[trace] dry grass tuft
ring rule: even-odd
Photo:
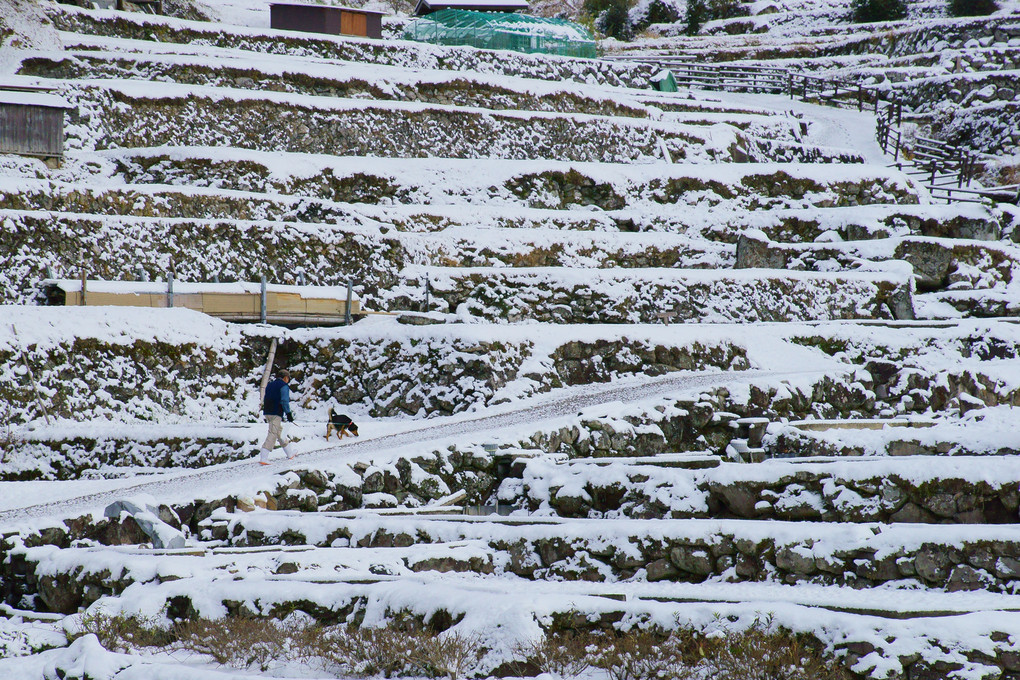
[[[151,646],[190,651],[208,656],[222,666],[266,672],[277,663],[299,663],[345,677],[415,677],[460,679],[478,675],[485,648],[481,640],[448,630],[440,634],[413,624],[395,622],[383,628],[362,628],[344,625],[286,624],[270,618],[231,617],[215,620],[202,619],[167,625],[161,619],[97,613],[84,616],[79,635],[95,633],[104,647],[117,652]],[[673,632],[643,631],[615,632],[591,631],[554,632],[536,641],[518,644],[513,651],[520,674],[541,672],[564,678],[576,677],[596,668],[613,680],[848,680],[855,677],[834,658],[824,655],[816,641],[784,631],[763,618],[744,631],[707,633],[685,627]]]

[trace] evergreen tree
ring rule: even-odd
[[[705,0],[687,0],[686,35],[696,35],[700,30],[707,17],[708,12]]]
[[[907,6],[905,0],[854,0],[852,4],[852,13],[853,21],[857,23],[866,23],[890,21],[906,18],[907,14]]]
[[[629,17],[629,5],[628,0],[585,0],[583,7],[584,13],[593,18],[595,27],[604,35],[622,40],[630,40],[633,36],[633,32]]]
[[[991,14],[997,10],[998,6],[995,0],[950,0],[949,5],[949,14],[954,17],[975,16],[983,16]]]

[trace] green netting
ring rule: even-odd
[[[432,13],[411,23],[404,29],[403,38],[443,45],[464,45],[487,49],[500,49],[531,53],[545,53],[576,57],[593,58],[597,56],[595,43],[590,33],[583,27],[570,21],[503,12],[482,12],[463,10],[444,9]]]

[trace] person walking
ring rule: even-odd
[[[269,465],[269,456],[278,441],[281,444],[288,459],[293,459],[296,455],[290,447],[290,442],[283,433],[283,419],[285,415],[292,424],[294,420],[290,407],[289,371],[284,369],[277,372],[276,378],[267,385],[263,402],[263,412],[268,422],[268,435],[260,451],[260,465]]]

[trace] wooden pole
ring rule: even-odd
[[[81,262],[81,287],[80,306],[86,306],[87,280],[87,274],[84,263],[84,256],[82,252],[80,263]]]
[[[352,281],[348,279],[347,286],[347,290],[345,310],[345,325],[351,325],[351,310],[353,294],[352,291]]]
[[[36,402],[43,414],[47,426],[51,425],[48,413],[41,399],[31,366],[29,364],[25,353],[21,346],[15,325],[11,323],[11,328],[17,344],[20,357],[28,373]]]
[[[264,273],[261,278],[260,305],[260,323],[265,324],[267,321],[267,306],[266,302],[267,294],[267,278]]]
[[[276,338],[273,338],[268,355],[260,385],[259,398],[260,407],[264,400],[265,391],[269,381],[269,377],[271,373],[278,342]]]

